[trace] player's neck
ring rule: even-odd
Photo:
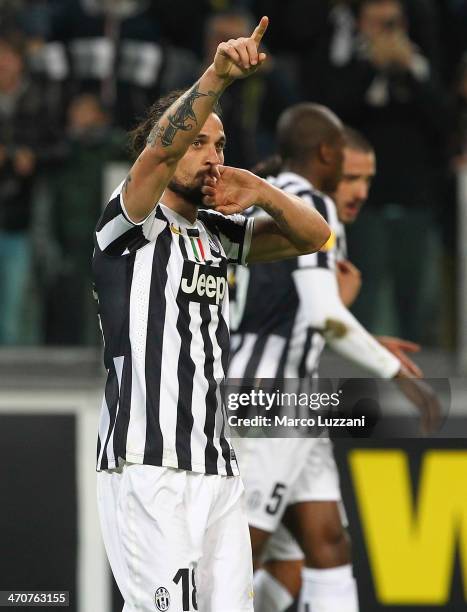
[[[311,164],[288,164],[284,169],[288,171],[292,172],[304,178],[309,181],[314,188],[320,191],[322,190],[323,183],[320,172],[315,171]]]
[[[166,188],[160,201],[169,208],[184,218],[189,224],[194,224],[197,218],[198,208],[193,203],[189,202],[181,196]]]

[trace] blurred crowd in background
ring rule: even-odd
[[[456,174],[467,165],[467,0],[123,0],[0,0],[0,345],[97,345],[100,341],[91,287],[92,234],[104,202],[103,180],[110,163],[131,163],[126,147],[126,133],[160,94],[191,85],[213,58],[218,42],[250,34],[258,17],[266,13],[272,21],[264,42],[270,59],[252,78],[234,83],[220,99],[227,138],[226,164],[247,168],[274,152],[274,132],[277,118],[285,107],[305,99],[330,106],[346,123],[361,130],[375,146],[378,169],[369,200],[356,224],[348,231],[349,257],[362,272],[364,286],[354,309],[357,316],[374,333],[399,335],[435,347],[454,349],[456,313]]]

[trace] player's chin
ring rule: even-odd
[[[357,219],[360,211],[360,208],[354,207],[348,207],[344,212],[344,223],[350,224],[354,223]]]

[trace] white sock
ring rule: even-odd
[[[353,576],[352,567],[349,563],[348,565],[322,570],[307,568],[302,568],[302,585],[299,602],[298,612],[358,612],[359,608],[356,582]]]
[[[285,587],[268,572],[263,569],[255,571],[253,582],[254,588],[254,612],[284,612],[290,607],[294,600],[292,596]]]

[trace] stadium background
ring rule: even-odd
[[[102,376],[99,339],[89,282],[92,229],[104,200],[129,167],[124,133],[158,94],[193,83],[219,39],[239,36],[259,15],[268,14],[272,22],[265,41],[271,59],[263,71],[229,90],[223,100],[227,137],[226,163],[247,168],[273,151],[274,124],[283,107],[304,99],[327,103],[348,122],[373,139],[380,162],[374,194],[357,226],[349,232],[350,255],[362,269],[369,287],[356,305],[356,313],[372,332],[405,336],[424,345],[420,361],[428,377],[464,377],[467,369],[467,96],[467,3],[463,0],[408,0],[405,5],[408,38],[429,70],[408,83],[405,75],[395,74],[396,94],[369,103],[368,87],[379,72],[360,48],[361,8],[357,1],[297,0],[190,1],[2,0],[0,4],[0,537],[0,589],[69,589],[74,611],[118,610],[101,544],[94,502],[95,442]],[[350,523],[362,610],[463,610],[467,601],[467,498],[459,505],[456,495],[466,489],[467,456],[464,440],[340,441],[336,448]],[[385,550],[384,538],[372,537],[373,518],[382,530],[409,501],[413,506],[413,538],[396,540],[391,550]],[[444,461],[450,448],[456,482],[434,476],[428,479],[439,503],[420,510],[418,494],[420,482],[426,486],[425,461]],[[394,448],[403,452],[408,464],[371,488],[371,465],[387,458],[390,471]],[[331,376],[362,375],[328,354],[321,373]],[[356,451],[377,445],[382,455],[355,455]],[[372,516],[365,513],[367,497],[374,499]],[[392,504],[377,504],[389,491]],[[404,474],[410,474],[409,487],[403,490]],[[390,201],[384,201],[386,185],[390,185]],[[368,488],[355,485],[360,474]]]

